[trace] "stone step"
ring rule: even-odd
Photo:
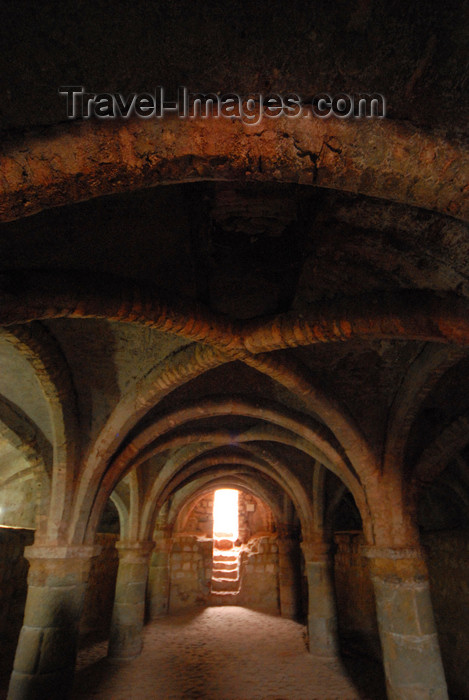
[[[221,550],[214,548],[213,551],[213,556],[214,556],[234,557],[238,558],[239,554],[239,552],[231,550]]]
[[[228,571],[231,570],[237,570],[238,568],[238,563],[236,562],[227,562],[223,561],[219,562],[215,561],[213,563],[213,569],[220,570]]]
[[[238,579],[238,575],[239,573],[237,567],[234,570],[218,569],[212,568],[212,579]]]
[[[239,560],[238,559],[237,557],[227,557],[223,558],[219,557],[214,557],[213,560],[214,563],[216,563],[237,564]]]
[[[234,543],[231,539],[219,539],[215,540],[214,545],[214,549],[225,550],[232,550],[234,547]]]
[[[212,592],[237,592],[239,589],[239,579],[230,580],[230,579],[212,578]]]

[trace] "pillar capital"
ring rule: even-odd
[[[25,548],[24,555],[28,561],[36,560],[72,559],[85,560],[90,559],[100,553],[101,549],[101,545],[61,545],[33,544]]]
[[[28,579],[29,585],[36,586],[50,586],[54,587],[81,584],[86,584],[88,577],[92,558],[100,553],[100,546],[72,546],[32,545],[25,548],[25,557],[30,564]]]
[[[398,582],[419,582],[428,580],[428,573],[423,551],[420,547],[394,548],[387,548],[371,546],[364,546],[361,553],[370,560],[370,571],[372,576],[386,580]]]
[[[417,546],[412,546],[399,548],[372,546],[374,545],[363,545],[362,550],[363,556],[370,558],[393,559],[393,560],[402,559],[415,559],[422,558],[423,554],[422,548]]]
[[[66,697],[73,674],[75,661],[79,622],[82,610],[84,595],[92,559],[99,551],[99,546],[63,545],[40,543],[26,548],[25,555],[31,564],[28,575],[28,591],[23,624],[17,648],[13,672],[11,677],[8,696],[9,700],[22,700],[26,698],[45,698],[52,700],[61,700]]]
[[[134,542],[118,541],[116,544],[116,548],[119,554],[119,559],[129,562],[138,563],[146,562],[151,554],[155,545],[154,541],[138,541]]]
[[[321,538],[306,538],[301,542],[301,547],[304,556],[305,562],[316,562],[327,561],[331,547],[330,543]]]
[[[427,569],[422,550],[419,545],[400,548],[368,546],[362,548],[363,555],[369,559],[371,576],[375,593],[378,621],[386,675],[387,693],[390,700],[414,700],[417,696],[444,700],[448,698],[433,614]]]

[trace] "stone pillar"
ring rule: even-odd
[[[299,578],[298,542],[290,533],[279,528],[277,541],[278,547],[279,575],[279,588],[280,608],[281,616],[290,619],[295,619],[298,614]]]
[[[149,567],[149,558],[154,545],[153,542],[118,543],[119,563],[116,584],[114,605],[111,626],[108,657],[117,660],[131,659],[139,655],[143,645],[142,632],[144,623],[146,591]]]
[[[421,551],[417,549],[387,549],[372,547],[364,547],[364,554],[370,559],[370,569],[376,597],[378,621],[386,678],[388,700],[447,700],[448,696],[431,602],[427,569]]]
[[[92,556],[96,554],[96,547],[74,546],[33,546],[25,548],[25,555],[30,563],[28,578],[28,591],[23,624],[18,643],[8,694],[8,700],[63,700],[67,697],[73,678],[77,647],[78,628]]]
[[[308,626],[309,648],[310,653],[316,656],[331,658],[337,657],[338,651],[337,628],[336,608],[331,573],[331,563],[329,555],[329,545],[321,540],[305,540],[302,544],[305,561],[305,567],[308,585]]]
[[[148,599],[148,608],[150,620],[166,615],[169,607],[170,575],[171,534],[170,530],[163,529],[158,531],[155,535],[155,547],[151,557],[149,575],[147,599]]]

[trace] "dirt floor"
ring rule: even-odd
[[[212,700],[313,700],[356,699],[383,700],[385,694],[380,666],[365,659],[346,658],[347,672],[342,664],[320,662],[307,653],[304,638],[304,627],[295,622],[238,607],[211,607],[188,614],[167,617],[146,626],[144,636],[144,649],[140,657],[130,662],[108,662],[105,657],[106,643],[97,644],[80,652],[72,699],[77,700],[92,698],[98,700],[130,700],[206,698]]]

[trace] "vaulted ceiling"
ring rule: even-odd
[[[268,13],[262,4],[176,2],[129,5],[94,3],[35,4],[21,1],[1,8],[1,128],[0,321],[7,329],[0,337],[0,484],[26,483],[39,510],[15,509],[17,490],[3,502],[5,522],[22,524],[48,512],[47,493],[57,502],[55,529],[64,521],[77,540],[88,537],[113,489],[133,537],[147,535],[164,500],[182,490],[222,483],[243,484],[272,501],[286,520],[292,502],[303,525],[319,515],[308,501],[319,488],[330,505],[344,482],[357,501],[371,468],[404,470],[407,483],[449,479],[446,514],[468,504],[469,318],[469,268],[467,111],[467,52],[462,3],[270,3]],[[66,123],[60,84],[125,93],[184,84],[193,91],[257,93],[380,92],[387,97],[388,119],[363,125],[332,121],[310,127],[272,122],[254,135],[236,125]],[[62,496],[54,495],[53,463],[68,474]],[[427,496],[424,519],[429,520],[434,496]],[[320,477],[321,464],[337,476]]]

